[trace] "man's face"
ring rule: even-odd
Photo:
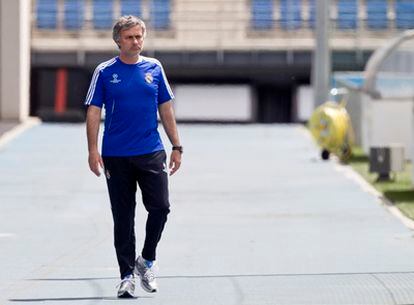
[[[120,38],[118,42],[120,48],[120,52],[124,54],[126,56],[134,56],[138,54],[142,51],[144,40],[143,31],[141,27],[137,25],[129,29],[121,31],[120,36]]]

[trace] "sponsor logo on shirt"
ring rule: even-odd
[[[110,82],[115,84],[121,82],[120,78],[119,80],[118,78],[118,74],[114,73],[113,75],[112,73],[112,80],[110,80]]]
[[[149,84],[151,84],[153,82],[153,78],[152,74],[148,72],[148,73],[145,74],[145,81]]]

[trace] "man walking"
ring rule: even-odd
[[[95,175],[100,176],[103,167],[106,178],[114,223],[114,241],[121,279],[117,297],[129,298],[134,296],[135,282],[134,273],[139,276],[142,288],[148,292],[156,292],[158,288],[153,269],[156,259],[156,249],[166,222],[170,206],[168,198],[168,170],[173,174],[180,168],[182,149],[178,134],[172,104],[173,94],[159,60],[141,56],[146,30],[144,22],[135,16],[122,16],[113,27],[113,38],[120,51],[118,56],[98,65],[93,75],[85,103],[88,107],[87,114],[87,133],[89,156],[88,160],[90,169]],[[143,203],[148,213],[145,240],[141,254],[136,259],[135,240],[135,214],[137,182],[141,190]],[[168,169],[166,163],[166,155],[158,132],[157,110],[172,147]],[[105,118],[102,148],[102,155],[98,151],[98,137],[102,106],[105,107]]]

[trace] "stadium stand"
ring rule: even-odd
[[[295,33],[295,39],[300,39],[300,43],[293,46],[299,49],[312,47],[312,41],[316,25],[316,0],[173,0],[114,0],[33,0],[33,21],[33,46],[42,49],[59,48],[61,43],[63,49],[69,45],[75,48],[75,44],[54,40],[52,35],[62,35],[61,30],[83,32],[82,38],[78,38],[67,35],[65,39],[84,39],[88,49],[93,49],[93,44],[90,39],[95,37],[93,31],[97,31],[101,35],[107,35],[112,27],[114,20],[121,15],[131,14],[141,16],[146,22],[151,31],[169,31],[156,37],[163,42],[155,45],[162,49],[181,49],[190,45],[197,49],[207,48],[214,49],[218,46],[227,49],[249,49],[252,43],[251,39],[264,38],[260,45],[270,49],[280,49],[284,43],[291,45],[289,41],[293,36],[286,35],[282,32]],[[330,25],[332,37],[344,40],[343,47],[355,42],[364,49],[371,50],[378,46],[374,36],[381,32],[381,40],[399,31],[414,28],[414,0],[335,0],[330,3]],[[280,41],[276,46],[270,37],[280,37]],[[205,38],[200,45],[199,39],[201,33]],[[107,48],[111,46],[103,42],[99,42]],[[259,36],[248,31],[260,32]],[[358,36],[358,42],[354,41]]]
[[[309,0],[309,15],[308,24],[309,28],[314,29],[316,25],[316,5],[315,1],[317,0]]]
[[[144,18],[149,22],[149,26],[156,30],[165,30],[171,28],[172,1],[170,0],[67,0],[36,0],[34,8],[35,25],[38,30],[50,30],[63,28],[70,31],[83,30],[85,22],[85,16],[87,8],[86,3],[91,3],[92,28],[96,30],[107,30],[111,28],[116,15],[136,15],[142,17],[144,11],[150,13]],[[345,31],[358,29],[360,24],[365,24],[365,29],[373,31],[388,31],[395,28],[401,30],[414,28],[414,0],[336,0],[333,12],[335,28],[340,31]],[[250,11],[245,12],[250,15],[250,29],[262,31],[271,31],[275,30],[292,31],[306,28],[314,30],[316,25],[316,0],[240,0],[245,2]],[[178,0],[174,7],[179,7],[182,0]],[[359,10],[367,12],[358,16]],[[277,21],[275,15],[280,16]]]
[[[37,28],[42,29],[56,29],[57,25],[57,0],[37,0],[36,5],[36,11],[37,23],[36,21]]]
[[[141,0],[121,0],[121,15],[133,15],[135,16],[142,17],[142,9],[141,4],[142,6]]]
[[[170,0],[152,0],[151,5],[150,21],[151,23],[152,28],[158,30],[165,30],[169,28],[170,26],[170,15],[171,9]]]
[[[395,3],[395,7],[396,17],[395,22],[396,28],[401,29],[413,29],[414,27],[414,1],[412,0],[396,0]]]
[[[273,28],[274,23],[273,18],[273,11],[274,9],[272,0],[251,0],[251,18],[252,28],[256,30],[267,30]]]
[[[388,5],[387,1],[381,0],[366,0],[366,9],[367,17],[366,24],[368,29],[377,30],[382,30],[388,28],[388,24],[387,13],[388,9],[387,5]]]
[[[93,0],[93,27],[98,30],[107,30],[112,28],[113,20],[113,1],[111,0]]]
[[[338,0],[337,5],[337,28],[339,29],[346,30],[350,29],[351,30],[356,29],[358,24],[357,14],[358,10],[358,5],[357,0]]]
[[[51,119],[83,119],[82,101],[94,70],[97,64],[113,56],[117,49],[111,38],[111,30],[114,20],[124,14],[140,15],[146,21],[150,35],[142,55],[153,56],[162,61],[173,84],[220,83],[242,84],[251,90],[253,99],[258,101],[257,110],[257,122],[290,122],[296,106],[296,96],[299,86],[307,85],[312,78],[312,63],[315,46],[316,6],[320,0],[32,0],[33,27],[31,33],[31,64],[32,68],[31,95],[31,114]],[[330,0],[330,18],[329,31],[332,60],[332,71],[362,70],[371,53],[403,30],[414,26],[414,0]],[[82,89],[75,92],[74,83]],[[402,63],[406,66],[404,57],[400,55]]]
[[[82,29],[84,18],[84,1],[82,0],[65,0],[64,7],[64,28],[68,30],[78,30]]]
[[[302,24],[302,18],[301,14],[302,4],[302,0],[280,0],[280,25],[282,29],[287,30],[295,30],[301,28]]]

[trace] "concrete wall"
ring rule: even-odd
[[[175,106],[175,112],[178,120],[201,121],[227,121],[250,122],[254,120],[254,113],[255,109],[250,85],[193,85],[175,85],[174,92],[176,97]]]
[[[295,94],[295,105],[294,110],[295,108],[294,118],[296,121],[303,122],[308,121],[312,114],[315,108],[313,96],[313,90],[312,86],[306,85],[302,85],[297,88]]]
[[[362,142],[362,147],[364,152],[368,153],[371,146],[389,146],[397,143],[403,145],[405,150],[405,159],[412,160],[414,152],[413,145],[413,101],[408,99],[385,99],[375,100],[364,94],[362,97],[362,132],[361,136]]]
[[[0,3],[0,96],[0,119],[5,120],[12,120],[23,121],[29,116],[30,60],[30,20],[31,18],[30,1],[24,0],[15,0],[11,1],[5,0],[1,0]]]

